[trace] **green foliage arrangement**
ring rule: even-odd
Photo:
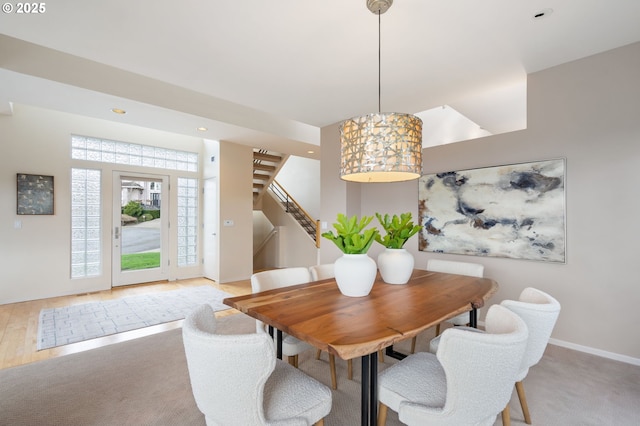
[[[139,218],[140,221],[144,222],[149,221],[154,219],[152,215],[148,213],[143,213]]]
[[[340,212],[337,216],[337,222],[332,225],[336,231],[337,235],[330,231],[321,234],[323,237],[333,241],[340,250],[346,254],[365,254],[376,239],[379,233],[377,228],[364,229],[372,220],[374,216],[364,216],[359,220],[355,215],[350,218]]]
[[[376,217],[386,232],[386,234],[383,238],[379,233],[376,237],[376,241],[387,248],[398,249],[402,248],[408,239],[420,231],[422,226],[416,225],[411,221],[412,217],[411,213],[402,213],[399,218],[396,214],[392,218],[386,213],[383,219],[380,213],[376,213]]]
[[[136,218],[140,217],[142,214],[143,209],[139,202],[133,201],[129,201],[125,206],[123,209],[123,213]]]
[[[153,218],[151,219],[156,219],[160,218],[160,210],[156,209],[146,210],[148,209],[143,209],[142,212],[143,215],[149,215]]]

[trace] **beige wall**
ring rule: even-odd
[[[516,297],[524,286],[535,286],[554,294],[564,306],[553,336],[554,342],[640,364],[640,340],[617,330],[638,324],[640,295],[635,265],[640,222],[635,218],[640,204],[636,195],[639,182],[640,126],[636,120],[640,109],[640,44],[636,44],[529,75],[527,130],[424,150],[425,173],[564,157],[567,161],[567,263],[562,265],[518,260],[433,254],[417,251],[417,237],[406,246],[415,254],[417,267],[424,267],[429,256],[482,262],[486,267],[486,275],[497,280],[501,287],[494,301]],[[110,288],[110,227],[104,227],[104,276],[90,280],[69,280],[70,217],[69,172],[73,164],[69,156],[69,138],[72,133],[201,152],[203,140],[158,131],[16,105],[13,116],[0,116],[0,304]],[[251,273],[252,215],[251,147],[222,142],[220,150],[220,220],[233,219],[234,227],[220,227],[220,247],[221,283],[247,278]],[[365,185],[344,183],[338,176],[339,147],[337,125],[322,128],[321,193],[321,219],[330,228],[338,212],[353,214],[372,214],[377,211],[396,212],[411,211],[417,218],[417,182]],[[56,214],[52,216],[16,216],[15,173],[41,173],[55,176]],[[320,263],[334,261],[341,253],[325,239],[322,244]],[[102,165],[104,191],[110,194],[112,168]],[[182,278],[181,271],[173,266],[171,278]],[[112,220],[109,206],[103,208],[105,220]],[[381,249],[375,245],[370,253],[374,258]],[[14,221],[22,220],[22,229],[14,229]]]
[[[193,173],[161,171],[136,167],[118,166],[102,163],[72,161],[70,157],[70,134],[76,134],[149,145],[200,152],[203,140],[149,129],[24,106],[15,105],[13,116],[0,115],[0,304],[108,289],[111,287],[111,206],[112,170],[121,170],[169,175],[174,186],[178,176],[199,177]],[[71,167],[103,168],[102,179],[103,200],[102,204],[103,222],[103,275],[92,279],[70,280],[70,171]],[[54,176],[55,194],[55,214],[51,216],[16,215],[16,173],[46,174]],[[201,275],[201,267],[177,268],[176,252],[170,254],[171,266],[168,271],[170,280]],[[170,217],[175,221],[176,215],[175,202],[170,202]],[[14,229],[15,220],[21,221],[22,229]]]
[[[271,239],[264,248],[263,251],[268,253],[262,268],[312,266],[317,263],[318,250],[313,239],[308,236],[306,232],[292,215],[287,213],[281,203],[271,194],[267,193],[262,198],[262,209],[268,219],[274,226],[278,228],[278,235]],[[254,264],[254,268],[258,265]]]
[[[172,187],[176,188],[177,177],[218,177],[220,202],[219,215],[219,247],[220,282],[229,282],[248,278],[252,272],[252,252],[246,248],[252,246],[252,149],[246,146],[225,142],[215,143],[216,150],[206,149],[202,139],[21,105],[14,105],[14,115],[0,115],[0,269],[0,304],[111,289],[111,271],[112,171],[118,170],[169,175]],[[73,167],[102,169],[103,257],[103,275],[94,278],[70,280],[70,169]],[[207,160],[214,154],[219,158],[214,165],[205,162],[202,174],[98,163],[74,161],[70,157],[70,137],[75,134],[197,152]],[[16,173],[37,173],[55,176],[55,214],[51,216],[16,216],[16,177]],[[169,254],[171,265],[168,269],[168,280],[202,276],[202,265],[177,268],[177,253],[174,249]],[[174,193],[170,202],[170,221],[177,224],[177,212]],[[224,219],[231,219],[235,224],[231,227],[221,226]],[[15,220],[21,221],[22,229],[14,229]]]
[[[219,182],[220,194],[220,226],[219,230],[220,238],[219,250],[220,282],[225,283],[249,278],[252,273],[253,258],[251,248],[253,244],[253,200],[252,177],[253,151],[251,147],[222,141],[220,145],[220,177]],[[224,226],[225,219],[233,221],[233,226]]]
[[[567,229],[567,264],[558,264],[510,259],[436,254],[418,251],[416,237],[407,243],[407,248],[415,255],[417,267],[424,268],[429,257],[484,263],[486,275],[499,283],[500,289],[492,301],[517,298],[523,287],[534,286],[550,293],[562,302],[562,311],[552,337],[555,343],[640,365],[640,340],[634,332],[628,333],[640,320],[640,289],[636,263],[640,233],[639,209],[640,165],[640,43],[632,45],[532,74],[528,77],[528,126],[526,130],[432,148],[424,149],[424,173],[430,173],[566,157]],[[337,179],[337,166],[339,154],[337,126],[329,126],[322,131],[322,191],[323,203],[322,220],[332,223],[336,212],[353,209],[344,196],[347,185]],[[417,218],[417,182],[404,183],[359,185],[360,213],[370,215],[377,211],[395,213],[410,211]],[[322,262],[332,261],[340,254],[323,243]],[[376,243],[369,254],[375,258],[382,248]]]

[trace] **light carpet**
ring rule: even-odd
[[[80,304],[57,308],[43,309],[40,313],[37,339],[37,349],[40,350],[82,341],[182,319],[197,306],[204,303],[210,304],[215,311],[229,309],[221,300],[232,295],[209,286],[199,286],[181,289],[127,297],[118,299]]]
[[[205,425],[204,417],[197,408],[191,391],[180,328],[158,334],[83,352],[0,370],[0,425],[140,425],[175,426]],[[575,425],[614,426],[638,425],[640,392],[640,367],[550,345],[540,363],[531,370],[524,382],[534,426],[571,426]],[[336,360],[339,388],[333,394],[332,411],[325,420],[325,426],[347,426],[359,424],[360,362],[354,362],[354,381],[346,379],[346,361]],[[315,359],[315,351],[310,350],[300,356],[300,369],[329,386],[331,381],[326,353],[319,361]],[[219,331],[229,334],[256,332],[254,320],[242,314],[221,317]],[[525,425],[515,391],[510,404],[513,426]],[[428,330],[418,338],[418,350],[425,350],[434,331]],[[400,426],[397,414],[389,410],[387,426]],[[379,368],[384,369],[398,361],[385,357]],[[411,342],[401,342],[396,348],[406,351]],[[499,415],[494,425],[502,425]]]

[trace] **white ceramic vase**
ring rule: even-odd
[[[377,262],[383,282],[390,284],[406,284],[410,278],[413,271],[414,263],[414,258],[412,254],[405,249],[396,249],[386,248],[383,252],[379,254]]]
[[[362,297],[369,294],[373,286],[377,272],[377,267],[375,261],[366,254],[343,254],[343,256],[337,259],[334,264],[334,268],[335,278],[340,291],[343,295],[351,297]]]

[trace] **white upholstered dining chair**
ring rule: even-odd
[[[557,300],[548,294],[532,287],[527,287],[521,293],[518,300],[503,300],[500,304],[515,313],[523,319],[528,328],[529,336],[525,353],[515,384],[516,389],[526,423],[531,425],[531,419],[522,382],[527,375],[530,368],[537,364],[543,355],[560,312],[561,306]],[[510,412],[508,404],[502,412],[502,421],[504,426],[508,426],[510,422]],[[430,342],[430,353],[437,353],[441,339],[439,335]],[[464,327],[460,327],[471,331],[482,332],[481,330]]]
[[[448,273],[478,277],[483,277],[484,271],[484,266],[480,264],[468,262],[451,261],[436,259],[429,259],[426,268],[428,271]],[[463,313],[445,321],[454,325],[455,326],[468,325],[469,321],[469,313]],[[415,352],[416,341],[417,337],[413,337],[411,345],[411,353]],[[441,324],[436,324],[436,336],[440,335]]]
[[[486,316],[486,333],[477,333],[455,327],[442,332],[440,345],[437,354],[422,352],[411,355],[380,373],[378,378],[380,407],[378,425],[385,425],[388,408],[398,412],[400,421],[408,425],[481,425],[491,426],[508,402],[526,349],[528,333],[526,323],[517,315],[501,305],[492,305]]]
[[[248,425],[316,425],[321,426],[332,408],[332,394],[328,387],[284,362],[276,359],[272,341],[266,333],[231,335],[218,334],[217,325],[213,311],[209,305],[202,305],[187,316],[183,324],[183,340],[193,394],[199,410],[204,414],[207,425],[241,426]]]
[[[503,300],[501,304],[521,317],[527,325],[529,330],[529,336],[526,350],[520,370],[517,376],[515,385],[526,424],[531,424],[531,419],[522,381],[528,375],[529,369],[537,364],[543,355],[560,312],[561,306],[557,300],[548,294],[535,288],[528,287],[521,292],[518,301],[510,300]],[[507,426],[511,422],[508,404],[503,413],[503,425]]]
[[[334,263],[329,263],[327,264],[322,264],[310,266],[309,268],[311,275],[312,281],[317,281],[335,277],[334,268]]]
[[[335,278],[334,266],[333,262],[328,264],[313,265],[308,268],[310,272],[312,281],[317,281],[331,278]],[[333,375],[335,371],[335,356],[330,354],[329,353],[329,358],[331,367],[332,377],[332,384],[337,384],[337,377],[334,379]],[[350,359],[348,362],[348,378],[352,380],[352,364]],[[317,349],[316,354],[316,359],[320,359],[321,354],[321,350]],[[337,385],[332,388],[336,389]]]
[[[291,286],[306,283],[312,281],[311,273],[308,267],[290,267],[288,268],[275,269],[254,273],[251,277],[251,284],[253,293]],[[283,334],[282,347],[282,355],[287,356],[290,364],[296,367],[298,366],[298,355],[312,348],[312,346],[307,343],[287,334]],[[330,354],[329,358],[330,362],[330,369],[332,388],[337,390],[337,379],[335,363],[335,356]],[[256,319],[257,332],[266,333],[265,324]]]

